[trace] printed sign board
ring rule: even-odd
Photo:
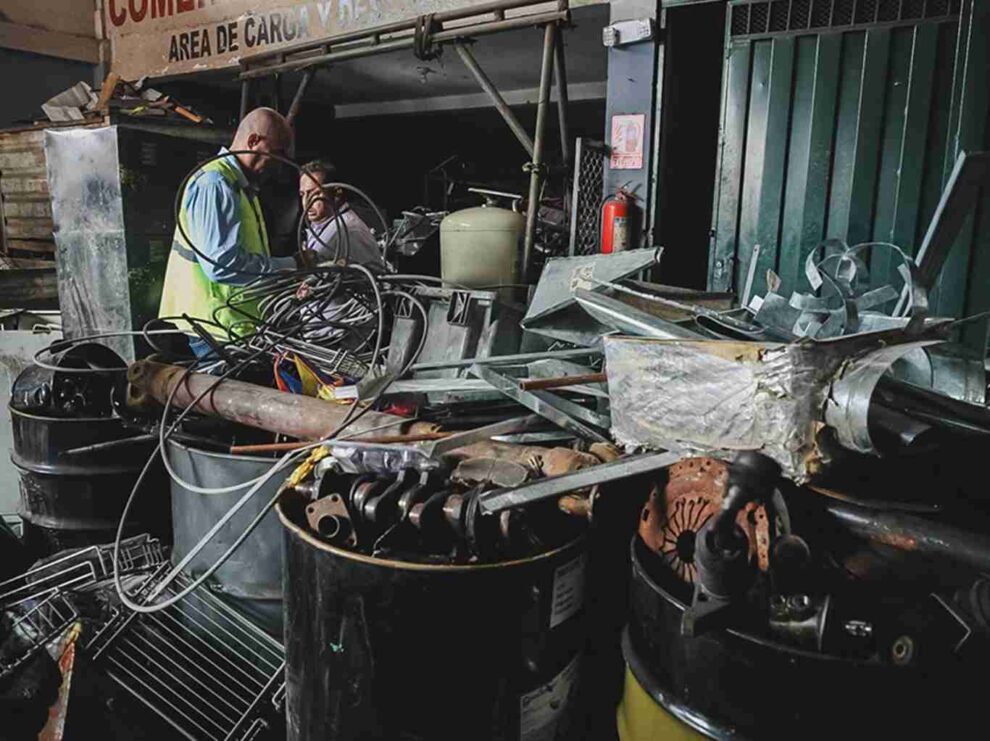
[[[112,52],[112,70],[128,80],[173,75],[236,65],[241,58],[343,32],[363,29],[454,8],[469,8],[484,0],[390,0],[155,0],[105,0],[105,26]]]
[[[645,114],[633,114],[629,115],[613,115],[611,123],[610,150],[611,148],[610,166],[611,170],[630,169],[641,169],[643,165],[645,126]]]

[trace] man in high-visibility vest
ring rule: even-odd
[[[189,332],[189,324],[180,320],[183,315],[205,320],[204,328],[221,340],[252,333],[258,315],[256,303],[229,302],[237,288],[262,275],[302,267],[301,257],[272,257],[257,193],[257,183],[263,173],[277,162],[267,154],[285,157],[291,152],[293,135],[290,125],[276,110],[259,108],[252,111],[241,121],[229,150],[221,147],[220,154],[239,152],[211,160],[190,179],[182,196],[179,217],[168,262],[158,317],[169,320]],[[209,343],[196,337],[189,342],[195,354],[201,358],[209,352]]]

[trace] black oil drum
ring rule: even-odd
[[[635,536],[632,545],[631,613],[622,648],[631,676],[662,710],[706,737],[741,739],[786,739],[915,737],[934,732],[950,737],[971,736],[981,726],[983,683],[977,679],[980,663],[962,661],[933,668],[859,660],[801,649],[741,630],[714,630],[693,638],[680,635],[681,617],[692,592],[689,586],[673,577],[669,569]],[[649,718],[626,718],[625,728],[650,728]],[[622,736],[623,741],[636,741],[647,736],[629,732]],[[634,712],[644,714],[641,704]]]
[[[303,525],[302,505],[287,493],[276,506],[285,531],[284,576],[288,738],[292,741],[379,739],[393,741],[550,741],[581,738],[580,730],[571,726],[585,629],[583,611],[585,541],[582,537],[554,550],[516,561],[473,565],[445,565],[386,560],[336,548],[312,536]]]
[[[79,345],[55,359],[55,363],[66,366],[65,372],[30,366],[14,381],[9,408],[13,435],[12,461],[20,471],[20,516],[25,520],[25,540],[35,557],[65,549],[112,541],[121,513],[135,481],[155,445],[131,429],[113,412],[111,372],[86,375],[72,373],[72,369],[99,362],[98,368],[124,367],[124,363],[110,350],[101,346]],[[146,487],[130,517],[129,533],[147,532],[168,538],[168,497],[163,468],[158,465],[145,480]]]

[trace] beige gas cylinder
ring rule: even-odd
[[[450,214],[443,219],[440,228],[441,276],[444,281],[472,288],[519,283],[520,246],[525,224],[525,217],[518,212],[493,206],[484,206],[465,209]]]

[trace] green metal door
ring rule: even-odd
[[[739,0],[729,4],[720,140],[708,283],[711,290],[743,290],[754,245],[759,245],[753,294],[763,294],[767,270],[774,270],[782,279],[782,293],[808,289],[802,266],[808,253],[825,238],[843,238],[851,244],[867,241],[892,241],[911,255],[919,244],[959,150],[986,149],[988,4],[985,0],[781,0],[757,2]],[[958,316],[990,309],[990,204],[985,193],[978,210],[965,226],[944,269],[932,303],[937,314]],[[875,284],[897,281],[887,251],[875,250],[869,267]],[[971,341],[985,344],[985,325],[972,329]]]

